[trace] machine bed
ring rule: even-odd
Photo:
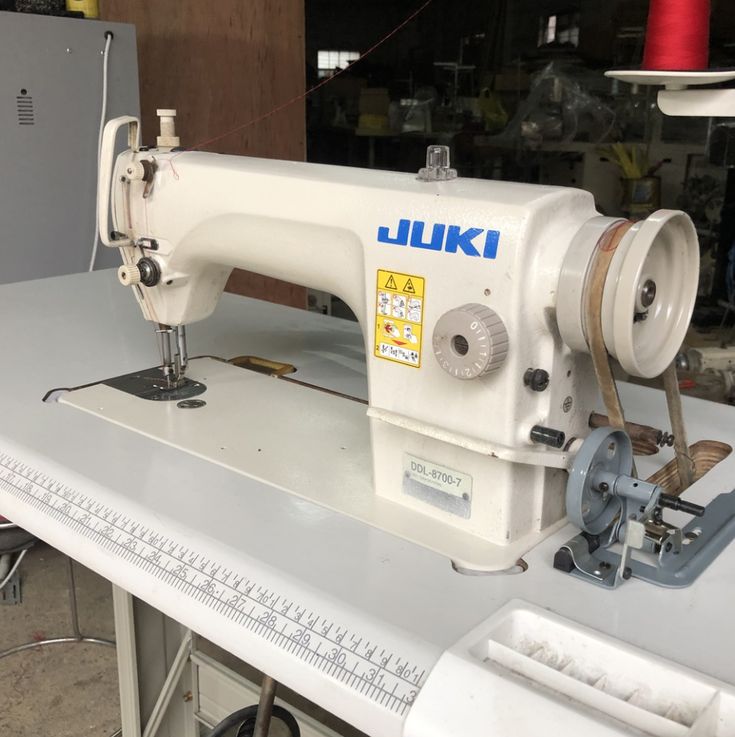
[[[689,589],[669,590],[634,580],[613,591],[599,589],[552,569],[554,551],[577,531],[566,525],[525,556],[527,571],[514,575],[463,576],[442,556],[275,488],[291,460],[286,443],[281,458],[272,446],[273,478],[258,481],[60,403],[41,402],[48,389],[98,381],[150,365],[155,339],[142,328],[139,309],[110,271],[0,286],[0,332],[4,349],[0,438],[0,512],[108,579],[371,735],[418,737],[481,734],[535,735],[555,724],[566,736],[631,734],[633,727],[655,735],[735,735],[731,686],[735,681],[735,636],[731,623],[735,594],[735,545],[727,549]],[[357,324],[226,294],[212,319],[190,326],[190,353],[229,357],[246,353],[295,364],[298,380],[361,398],[366,398],[362,338]],[[553,657],[527,668],[522,664],[524,630],[575,662],[580,642],[620,688],[608,690],[567,666],[555,670]],[[735,445],[731,408],[685,398],[690,440],[711,439]],[[631,419],[665,427],[665,403],[660,392],[624,384],[620,389]],[[731,488],[735,473],[735,455],[728,456],[686,498],[703,503]],[[291,419],[315,444],[336,430],[303,413]],[[254,438],[264,410],[244,411],[242,421]],[[638,461],[641,477],[661,465],[664,455]],[[346,489],[362,480],[347,477],[329,481]],[[648,674],[645,695],[633,688],[641,673]],[[590,688],[599,692],[602,700],[588,699]]]

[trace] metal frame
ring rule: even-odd
[[[264,691],[257,685],[198,649],[196,635],[119,587],[113,585],[113,600],[116,636],[118,644],[118,670],[120,687],[121,737],[161,737],[168,734],[177,737],[200,737],[200,726],[210,729],[236,709],[259,702]],[[278,699],[293,713],[300,725],[303,737],[339,737],[338,733],[322,724],[307,714]],[[138,639],[150,641],[148,635],[159,632],[159,624],[167,633],[178,631],[178,647],[173,658],[168,657],[167,637],[156,638],[158,646],[153,652],[146,646],[146,658],[138,657]],[[161,662],[167,662],[168,666],[162,681],[159,667]],[[266,694],[271,701],[276,689],[271,687]],[[153,699],[154,703],[146,715],[145,705]],[[184,691],[184,699],[175,699],[177,691]],[[266,680],[276,684],[266,676]]]
[[[112,647],[116,647],[116,642],[102,638],[86,636],[82,634],[79,622],[75,580],[73,566],[73,560],[66,555],[67,567],[67,574],[71,624],[72,628],[72,635],[29,642],[6,649],[0,653],[0,659],[25,651],[48,645],[59,644],[80,643],[93,644]]]

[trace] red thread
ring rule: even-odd
[[[350,69],[371,54],[406,26],[424,10],[434,0],[427,0],[389,33],[369,48],[357,59],[331,76],[324,79],[304,92],[281,104],[270,111],[232,129],[220,135],[198,143],[179,152],[172,157],[173,160],[181,153],[197,149],[223,139],[235,133],[248,128],[280,112],[293,104],[302,100]]]
[[[696,71],[708,69],[709,64],[709,38],[710,0],[651,0],[650,4],[643,64],[643,69],[667,71]]]

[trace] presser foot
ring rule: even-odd
[[[182,377],[175,381],[164,375],[160,367],[154,367],[149,369],[131,373],[105,380],[102,384],[143,399],[155,401],[179,401],[193,398],[205,392],[207,387],[203,383]]]
[[[735,490],[715,498],[707,507],[704,515],[692,520],[681,529],[671,528],[681,533],[680,548],[672,542],[668,550],[666,542],[658,553],[647,553],[640,559],[633,557],[630,547],[623,546],[623,553],[618,553],[599,545],[598,541],[583,533],[575,536],[558,550],[554,559],[554,567],[580,579],[608,588],[615,588],[629,578],[637,578],[663,587],[678,588],[689,586],[735,538]]]

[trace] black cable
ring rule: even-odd
[[[214,727],[208,737],[225,737],[232,728],[238,728],[233,737],[252,737],[254,730],[258,708],[256,704],[232,713]],[[301,737],[300,728],[294,716],[287,709],[275,704],[272,708],[272,716],[281,720],[289,730],[291,737]]]
[[[300,737],[300,728],[294,716],[286,709],[275,704],[272,708],[272,716],[279,719],[285,724],[289,731],[290,737]],[[248,718],[240,727],[234,737],[253,737],[255,728],[256,716]]]
[[[214,728],[208,737],[224,737],[231,728],[238,727],[238,732],[240,727],[248,718],[254,718],[257,714],[258,705],[253,705],[234,712],[228,716],[218,724]]]

